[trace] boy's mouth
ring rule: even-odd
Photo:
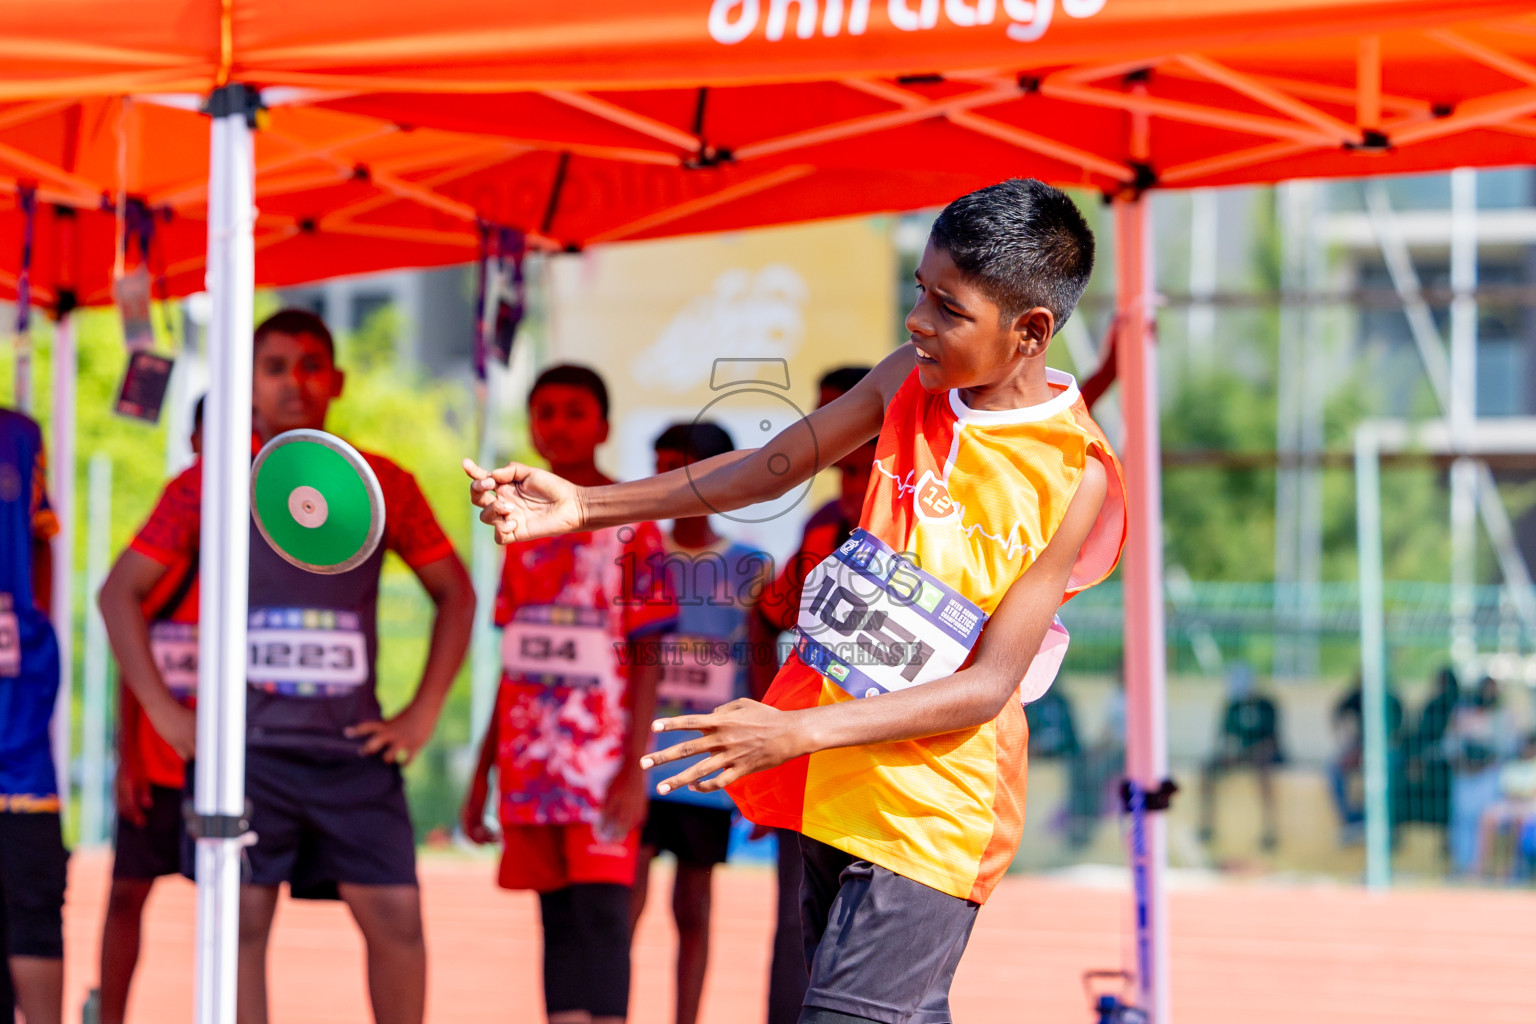
[[[936,365],[938,361],[934,356],[928,354],[923,350],[914,346],[916,361],[920,364],[925,364]]]

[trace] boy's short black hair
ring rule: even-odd
[[[333,337],[322,319],[312,311],[295,308],[286,308],[269,316],[255,328],[253,339],[253,350],[258,347],[268,334],[279,333],[297,336],[309,336],[321,341],[334,362],[335,358],[335,349]]]
[[[593,370],[588,367],[574,364],[560,364],[548,368],[539,374],[528,394],[528,401],[530,405],[540,388],[551,385],[561,385],[577,387],[588,391],[597,402],[603,419],[607,420],[609,413],[609,398],[606,386],[602,378]]]
[[[873,369],[869,366],[855,365],[849,365],[832,369],[823,374],[818,382],[818,390],[825,389],[835,390],[842,394],[846,394]]]
[[[710,421],[672,423],[656,438],[653,449],[657,452],[668,451],[682,453],[689,462],[699,461],[735,450],[731,436],[722,426]]]
[[[203,428],[206,397],[206,393],[198,398],[194,406],[192,420],[192,428],[193,432],[199,431]]]
[[[1077,206],[1064,192],[1035,179],[1011,179],[967,194],[948,204],[934,223],[929,237],[934,246],[945,250],[961,272],[976,283],[998,305],[1004,323],[1033,307],[1045,307],[1053,313],[1057,331],[1067,321],[1084,291],[1093,268],[1095,244],[1092,232]]]

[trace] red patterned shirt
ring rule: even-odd
[[[671,628],[678,614],[674,597],[660,570],[664,553],[661,534],[653,522],[509,545],[494,619],[503,629],[503,672],[496,712],[497,762],[501,793],[499,816],[506,825],[549,824],[595,821],[623,756],[629,724],[630,641]]]

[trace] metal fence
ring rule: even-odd
[[[1170,857],[1175,867],[1358,880],[1364,871],[1361,724],[1355,678],[1359,655],[1359,593],[1353,584],[1326,584],[1309,595],[1286,594],[1266,583],[1191,583],[1170,588],[1167,609],[1170,761],[1181,791],[1170,814]],[[1392,682],[1386,731],[1394,873],[1401,880],[1435,880],[1453,877],[1528,884],[1536,858],[1536,747],[1524,741],[1532,731],[1531,637],[1523,634],[1503,587],[1478,588],[1472,618],[1481,656],[1464,670],[1454,695],[1440,684],[1453,628],[1450,586],[1399,582],[1386,588],[1387,635]],[[1124,703],[1118,680],[1122,643],[1120,588],[1112,582],[1086,592],[1062,610],[1073,640],[1061,677],[1045,699],[1032,706],[1029,810],[1017,870],[1090,870],[1087,865],[1124,863],[1116,787],[1124,768]],[[407,773],[413,811],[421,837],[452,829],[475,741],[469,730],[470,686],[466,669],[433,740]],[[413,580],[402,573],[385,579],[380,619],[382,688],[386,709],[399,708],[414,687],[424,655],[430,606]],[[1485,672],[1497,679],[1500,700],[1491,709],[1477,706],[1477,682]],[[1277,651],[1286,665],[1314,664],[1307,674],[1274,675]]]

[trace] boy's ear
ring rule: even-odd
[[[608,440],[610,432],[610,421],[605,417],[602,421],[597,442],[600,446]]]
[[[332,388],[330,397],[334,400],[341,396],[344,389],[346,376],[344,371],[338,368],[333,367],[332,374]]]
[[[1046,307],[1034,307],[1020,314],[1014,325],[1014,330],[1017,334],[1020,354],[1028,358],[1044,355],[1055,332],[1054,314]]]

